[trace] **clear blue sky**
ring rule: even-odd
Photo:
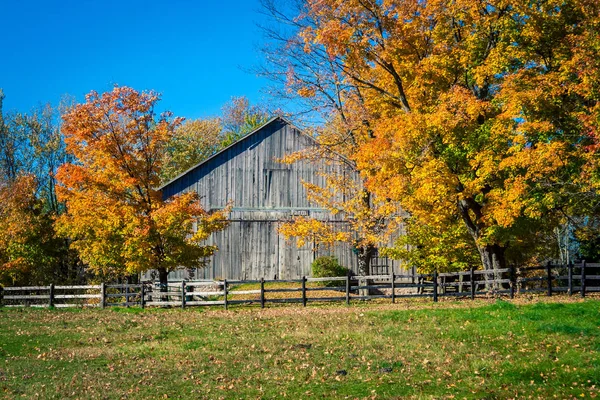
[[[260,54],[257,50],[263,38],[255,23],[262,21],[258,0],[171,0],[167,1],[149,0],[2,0],[0,15],[0,30],[3,38],[0,56],[0,86],[5,92],[5,111],[15,110],[28,111],[38,104],[49,102],[56,105],[64,94],[73,95],[79,102],[90,90],[103,91],[110,90],[114,84],[125,85],[140,89],[153,89],[163,94],[160,109],[169,109],[179,116],[191,118],[218,114],[221,106],[233,96],[245,95],[254,103],[268,101],[261,91],[268,82],[242,69],[256,66],[260,61]]]

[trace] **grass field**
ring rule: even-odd
[[[402,398],[594,398],[600,394],[600,300],[583,301],[552,298],[551,302],[445,302],[434,305],[410,302],[396,304],[311,306],[307,307],[234,308],[230,311],[203,309],[141,309],[71,310],[0,309],[0,396],[7,398],[208,398]]]

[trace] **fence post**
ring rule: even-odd
[[[0,284],[0,308],[3,307],[4,291],[3,285],[2,287]]]
[[[470,282],[471,296],[471,300],[474,300],[475,296],[475,292],[476,286],[475,288],[474,268],[471,268],[470,271]]]
[[[140,291],[140,304],[142,309],[146,308],[145,307],[145,285],[142,281]]]
[[[350,271],[349,271],[346,277],[346,304],[349,305],[350,303],[350,278],[351,276]]]
[[[181,308],[184,309],[186,305],[186,283],[183,279],[182,281],[181,288]]]
[[[228,297],[227,283],[227,279],[224,279],[223,283],[224,285],[224,307],[226,311],[228,308],[228,302],[227,295]]]
[[[52,282],[49,287],[49,307],[54,307],[54,285]]]
[[[582,260],[581,273],[581,296],[582,298],[585,297],[586,286],[585,285],[585,270],[586,264],[585,260]]]
[[[442,276],[441,278],[442,288],[442,293],[444,296],[447,292],[446,287],[446,276]]]
[[[438,274],[436,269],[433,274],[433,300],[434,302],[438,302]]]
[[[552,263],[548,262],[546,267],[547,273],[547,296],[552,296],[552,281],[551,264]]]
[[[264,276],[260,281],[260,300],[261,308],[264,308],[265,304],[265,300],[264,283]]]
[[[302,279],[302,302],[304,307],[306,307],[307,302],[306,289],[306,276],[303,276]]]
[[[103,310],[105,308],[106,304],[106,298],[105,300],[106,294],[106,287],[104,282],[102,282],[100,286],[100,306]]]
[[[391,278],[391,295],[392,303],[395,303],[395,275],[392,271]]]
[[[514,299],[515,287],[516,282],[515,277],[515,268],[514,264],[510,266],[509,277],[509,293],[510,299]]]
[[[567,267],[568,269],[568,295],[571,296],[572,296],[573,290],[573,264],[571,263],[569,263]]]
[[[129,308],[129,277],[127,283],[125,283],[125,304],[126,308]]]

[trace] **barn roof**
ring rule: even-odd
[[[174,178],[160,186],[157,190],[162,190],[162,189],[183,177],[189,173],[194,170],[225,152],[230,149],[238,145],[251,137],[255,134],[271,124],[277,121],[281,121],[294,128],[301,134],[311,139],[316,143],[315,139],[309,135],[305,134],[304,132],[293,125],[290,121],[285,118],[280,116],[277,116],[272,118],[257,128],[236,141],[230,145],[222,149],[204,160],[178,175]]]

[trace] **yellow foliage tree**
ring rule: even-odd
[[[533,2],[498,0],[475,2],[470,0],[434,1],[306,0],[297,21],[296,43],[302,44],[302,51],[321,67],[326,66],[335,72],[307,74],[307,68],[294,72],[298,58],[291,61],[288,83],[300,96],[311,98],[319,94],[324,82],[306,76],[327,76],[338,88],[338,101],[321,103],[325,109],[344,119],[348,131],[360,139],[348,158],[356,163],[370,192],[382,199],[396,200],[410,216],[413,226],[426,226],[418,234],[435,235],[443,231],[459,247],[476,249],[482,266],[486,269],[504,268],[508,251],[536,236],[539,228],[555,226],[573,200],[573,194],[590,187],[585,177],[598,177],[596,149],[599,115],[598,96],[600,12],[598,2],[590,0],[548,0]],[[456,221],[460,221],[462,231],[470,236],[473,246],[464,246],[459,239],[464,235],[448,231],[457,227]]]
[[[348,158],[356,149],[360,139],[344,129],[346,124],[340,120],[331,123],[316,133],[317,145],[288,156],[281,161],[288,163],[293,163],[302,160],[324,166],[319,173],[323,176],[325,183],[323,187],[306,181],[302,182],[307,191],[308,201],[327,210],[333,214],[341,214],[348,225],[342,230],[328,222],[311,218],[299,217],[290,222],[282,224],[279,231],[286,237],[297,237],[297,246],[302,247],[307,241],[332,247],[336,242],[349,243],[357,255],[359,271],[362,275],[370,275],[370,262],[378,247],[389,242],[390,238],[398,228],[399,214],[397,203],[379,198],[366,188],[364,180],[359,173],[355,162]]]

